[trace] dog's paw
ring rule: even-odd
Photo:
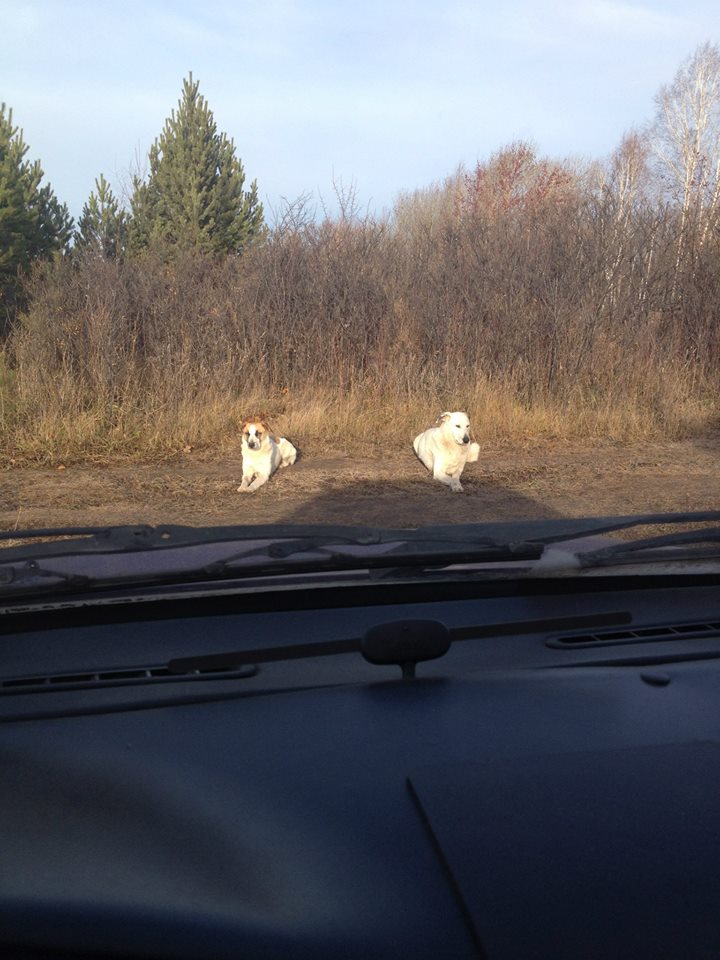
[[[450,488],[452,492],[463,492],[463,488],[459,481],[458,482],[452,483],[450,484]]]

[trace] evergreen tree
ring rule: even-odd
[[[39,186],[44,174],[38,160],[31,163],[25,159],[29,147],[24,143],[22,131],[13,125],[12,112],[3,102],[0,106],[0,333],[2,333],[16,306],[19,292],[18,273],[37,258],[49,258],[53,253],[66,250],[72,234],[73,222],[65,205],[59,203],[49,185]]]
[[[127,240],[128,218],[126,213],[121,209],[119,203],[102,173],[95,183],[95,187],[83,209],[75,236],[75,245],[77,249],[94,251],[105,258],[115,258],[124,252]]]
[[[159,243],[211,253],[241,253],[253,239],[261,235],[264,229],[263,209],[258,200],[256,182],[252,183],[248,191],[244,190],[245,175],[242,164],[236,156],[233,141],[217,131],[216,123],[205,99],[198,93],[199,83],[190,76],[183,83],[183,94],[149,153],[150,174],[146,183],[135,179],[132,202],[131,245],[134,250]]]

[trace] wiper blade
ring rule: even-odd
[[[546,521],[531,521],[509,524],[449,525],[411,530],[359,530],[352,528],[329,528],[326,532],[313,527],[306,536],[290,528],[297,535],[263,546],[240,551],[206,567],[206,572],[221,575],[240,569],[256,572],[288,572],[294,569],[293,559],[319,570],[355,569],[362,566],[374,570],[440,568],[465,564],[509,563],[538,560],[554,544],[614,532],[634,526],[714,521],[720,523],[720,511],[709,511]],[[669,541],[695,543],[701,532],[670,534]],[[606,549],[620,553],[632,543],[649,545],[651,541],[629,541]],[[587,557],[589,566],[604,553],[600,550],[575,555]],[[652,538],[653,545],[664,547],[666,538]],[[257,566],[264,553],[269,565],[265,568]],[[507,539],[496,534],[517,534]],[[379,552],[378,547],[388,548]]]
[[[538,559],[542,553],[542,545],[531,542],[510,542],[496,541],[490,538],[478,538],[472,543],[459,543],[449,538],[428,536],[421,539],[407,539],[407,532],[402,536],[370,544],[359,540],[316,537],[293,539],[240,551],[204,567],[205,572],[211,575],[250,570],[254,573],[270,571],[290,572],[307,565],[318,570],[329,569],[336,570],[366,568],[409,567],[437,566],[444,567],[466,563],[504,562]],[[377,547],[380,542],[385,549],[378,552]]]
[[[720,522],[720,511],[706,511],[577,518],[435,525],[417,528],[388,528],[316,524],[267,524],[196,527],[177,525],[149,525],[41,528],[0,531],[0,541],[11,541],[14,545],[0,549],[0,562],[18,557],[77,555],[169,550],[180,547],[248,541],[298,542],[304,539],[315,544],[349,543],[366,546],[403,542],[406,550],[413,550],[412,544],[442,544],[445,549],[486,546],[507,548],[520,543],[549,544],[613,532],[638,526],[681,523]]]
[[[253,528],[243,528],[241,537],[227,533],[227,540],[206,536],[179,545],[171,538],[159,539],[167,530],[149,528],[149,537],[142,528],[120,529],[122,536],[119,540],[111,535],[115,532],[102,528],[94,539],[55,542],[32,545],[53,557],[54,565],[66,568],[42,586],[42,592],[66,593],[81,587],[95,590],[206,582],[272,575],[339,573],[349,571],[442,569],[452,565],[539,558],[543,545],[529,542],[504,542],[485,537],[466,538],[459,543],[445,533],[412,539],[418,531],[330,530],[312,530],[312,536],[299,536],[296,529],[285,530],[284,537],[271,536],[265,539]],[[15,547],[0,554],[0,597],[29,593],[40,585],[37,577],[18,587],[26,566],[31,563],[40,570],[36,559],[8,561],[7,553],[18,556]],[[236,550],[237,539],[253,541],[245,549]],[[202,533],[218,533],[217,528]],[[139,529],[143,536],[135,539]]]
[[[599,551],[575,552],[581,539],[642,525],[720,523],[720,511],[454,525],[450,524],[413,529],[391,529],[326,525],[270,524],[198,528],[179,526],[48,528],[0,532],[0,540],[22,541],[0,550],[0,594],[5,597],[39,587],[43,591],[69,592],[79,587],[102,588],[169,585],[276,575],[384,571],[385,576],[413,576],[426,571],[436,576],[451,567],[462,576],[551,576],[556,564],[558,575],[570,575],[585,566],[607,562],[619,563],[631,544],[619,543],[612,554]],[[649,546],[641,556],[668,559],[669,542],[654,539],[655,555]],[[49,576],[30,578],[22,565],[34,560],[49,570]],[[700,533],[692,532],[693,540],[675,541],[675,547],[688,549]],[[521,561],[531,561],[531,569],[521,567]],[[494,572],[487,567],[494,563],[501,566]]]
[[[613,566],[619,564],[645,563],[653,561],[666,562],[693,560],[716,559],[720,558],[720,527],[708,527],[700,530],[684,531],[610,545],[596,550],[581,552],[575,555],[582,568]]]

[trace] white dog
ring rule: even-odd
[[[242,439],[242,480],[237,492],[253,492],[265,483],[276,470],[295,463],[297,452],[295,447],[287,439],[274,437],[266,423],[261,420],[244,420],[241,425]]]
[[[480,445],[470,439],[470,424],[467,414],[463,412],[444,412],[438,419],[436,425],[426,430],[415,438],[413,445],[416,454],[436,480],[449,486],[453,492],[463,492],[460,477],[466,462],[475,462],[479,459]]]

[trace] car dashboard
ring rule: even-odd
[[[75,957],[418,958],[715,958],[720,944],[718,792],[720,781],[720,601],[717,575],[474,582],[467,578],[250,589],[241,585],[3,608],[0,618],[0,844],[0,945],[5,958]],[[363,639],[377,630],[391,639],[419,624],[437,624],[451,638],[445,653],[407,665],[408,649],[384,662],[369,662]]]

